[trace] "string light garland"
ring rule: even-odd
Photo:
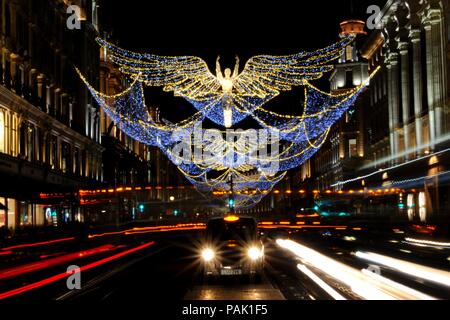
[[[354,36],[347,36],[329,47],[312,52],[306,52],[285,56],[262,55],[251,58],[239,74],[238,59],[233,75],[228,68],[222,76],[218,59],[215,76],[210,72],[205,61],[198,57],[187,56],[169,57],[137,53],[122,49],[101,39],[97,39],[98,43],[107,50],[109,59],[119,66],[119,70],[130,77],[130,85],[123,92],[113,95],[106,95],[94,89],[77,69],[79,75],[97,102],[117,126],[130,137],[144,144],[157,147],[177,166],[182,174],[202,193],[223,192],[224,196],[234,192],[236,209],[247,208],[257,203],[273,190],[274,186],[284,178],[288,170],[298,167],[317,152],[326,140],[331,127],[354,103],[368,83],[339,94],[331,94],[320,90],[309,82],[321,78],[324,73],[334,69],[330,62],[340,57],[343,49],[353,41]],[[145,103],[144,86],[160,86],[165,91],[184,98],[198,110],[194,115],[176,124],[166,120],[156,121],[151,116]],[[300,116],[279,114],[262,108],[266,103],[283,92],[299,86],[304,87],[305,98],[302,107],[303,111]],[[233,132],[235,138],[231,140],[220,138],[229,134],[229,130],[202,129],[203,122],[208,119],[225,128],[234,126],[248,117],[252,117],[260,126],[259,130],[241,130]],[[267,152],[268,147],[280,149],[276,152]]]

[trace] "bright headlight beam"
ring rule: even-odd
[[[402,260],[378,254],[370,252],[364,252],[358,251],[355,255],[360,258],[366,260],[380,264],[391,268],[403,273],[410,275],[433,282],[450,287],[450,272],[445,271],[425,266]]]
[[[314,273],[305,266],[301,264],[297,264],[297,268],[305,274],[328,294],[336,300],[347,300],[346,298],[341,295],[335,290],[330,286],[327,284]]]
[[[257,260],[261,258],[262,256],[262,250],[256,247],[253,247],[249,249],[248,254],[249,258],[253,260]]]
[[[211,249],[206,249],[202,251],[202,256],[205,261],[208,262],[212,261],[214,259],[215,255],[214,251]]]

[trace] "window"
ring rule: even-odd
[[[28,161],[34,161],[35,159],[35,144],[36,140],[35,133],[35,127],[28,123],[22,123],[21,127],[20,128],[20,154],[24,156]]]
[[[68,143],[64,142],[63,141],[61,148],[61,170],[65,173],[70,172],[69,167],[70,169],[71,163],[71,147]]]
[[[0,198],[0,228],[5,226],[6,224],[6,213],[7,215],[6,199],[4,198]]]
[[[353,61],[353,47],[351,46],[347,46],[346,49],[346,61]]]
[[[28,161],[35,161],[36,159],[36,148],[35,150],[36,145],[36,141],[35,132],[36,132],[34,126],[30,125],[29,125],[27,129],[27,157]]]
[[[5,153],[6,139],[6,132],[5,128],[6,126],[5,115],[5,111],[1,109],[0,110],[0,153]]]
[[[13,157],[18,155],[19,148],[18,133],[18,119],[16,115],[12,113],[11,118],[11,124],[10,128],[11,132],[10,149],[10,153]]]
[[[80,175],[81,168],[80,163],[80,152],[78,148],[75,148],[74,153],[74,172],[76,175]]]
[[[357,157],[357,140],[355,139],[349,139],[348,143],[349,149],[349,157]]]
[[[50,136],[48,140],[48,154],[49,158],[48,160],[50,165],[52,169],[57,169],[57,138],[54,136]]]

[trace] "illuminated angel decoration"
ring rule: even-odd
[[[191,56],[169,57],[129,52],[98,38],[99,43],[108,50],[108,55],[132,81],[129,87],[119,94],[108,96],[98,91],[90,85],[80,72],[80,76],[97,102],[120,129],[134,139],[148,145],[158,147],[167,158],[175,164],[188,180],[201,192],[222,193],[225,201],[230,190],[229,179],[234,181],[236,208],[242,208],[256,204],[283,178],[288,170],[298,167],[317,152],[326,140],[332,125],[351,107],[378,69],[370,75],[366,82],[357,87],[338,94],[331,94],[314,87],[310,82],[333,68],[329,63],[340,56],[343,48],[354,39],[347,36],[332,46],[316,51],[284,56],[259,55],[248,60],[243,70],[239,73],[239,57],[235,63],[234,70],[227,68],[223,70],[217,57],[215,75],[211,73],[205,61],[200,58]],[[144,90],[145,85],[162,87],[166,91],[184,98],[197,108],[197,113],[178,123],[172,123],[166,120],[156,122],[151,116],[145,103]],[[278,139],[269,138],[270,143],[250,143],[253,132],[235,130],[236,138],[230,141],[216,138],[204,144],[198,143],[195,133],[207,118],[222,126],[229,127],[238,123],[247,117],[252,117],[267,136],[275,135]],[[288,91],[297,86],[303,87],[305,96],[301,115],[283,115],[267,110],[263,106],[284,91]],[[191,146],[202,151],[202,158],[190,153]],[[264,153],[266,145],[279,152]],[[229,130],[217,131],[217,137],[227,134]],[[208,132],[203,130],[198,137],[202,141]],[[282,148],[273,148],[274,140]]]
[[[276,97],[283,91],[289,91],[294,87],[304,85],[310,81],[321,78],[325,72],[331,71],[334,67],[329,63],[340,57],[343,49],[354,39],[349,36],[326,48],[312,52],[303,52],[291,55],[282,56],[262,55],[255,56],[249,59],[241,73],[239,73],[239,60],[236,56],[236,64],[233,72],[228,67],[222,75],[218,57],[216,64],[216,75],[210,72],[207,64],[203,59],[193,56],[164,56],[136,53],[122,49],[102,39],[97,40],[101,46],[107,49],[111,61],[118,65],[122,72],[135,77],[139,75],[147,86],[161,86],[166,92],[174,92],[175,96],[183,97],[214,122],[220,125],[228,127],[240,122],[269,101]]]

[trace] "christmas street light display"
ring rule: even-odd
[[[226,69],[222,74],[219,57],[216,62],[216,77],[209,71],[207,65],[201,58],[188,56],[170,57],[136,53],[122,49],[101,39],[97,40],[107,51],[111,61],[117,64],[122,72],[130,77],[130,86],[117,95],[106,95],[99,92],[88,83],[80,72],[80,76],[98,103],[121,130],[134,139],[145,144],[158,147],[179,169],[184,175],[200,192],[222,194],[224,202],[228,203],[230,192],[236,209],[249,207],[257,203],[283,179],[287,171],[299,166],[316,153],[326,140],[331,127],[351,106],[368,83],[338,94],[332,94],[321,91],[310,83],[332,69],[330,62],[341,56],[343,49],[352,42],[354,36],[348,36],[332,46],[309,53],[305,52],[287,56],[256,55],[247,62],[243,71],[239,74],[239,58],[233,71]],[[156,121],[151,116],[145,103],[144,86],[161,86],[166,91],[171,91],[189,101],[197,110],[195,114],[181,122]],[[304,87],[304,103],[298,108],[303,110],[301,115],[283,115],[264,109],[264,105],[282,92],[290,90],[296,86]],[[248,117],[252,117],[259,126],[258,130],[253,129],[232,131],[232,139],[229,129]],[[222,130],[202,129],[205,118],[225,128]]]
[[[303,52],[296,54],[284,56],[258,55],[248,60],[243,71],[239,74],[239,59],[236,57],[236,64],[233,72],[228,67],[222,74],[219,57],[216,62],[216,75],[211,73],[205,61],[199,57],[189,56],[172,57],[138,53],[122,49],[102,39],[98,39],[99,44],[107,50],[111,61],[118,65],[123,73],[133,76],[139,75],[147,86],[161,86],[166,92],[174,92],[175,96],[183,97],[199,110],[209,107],[207,117],[215,123],[229,127],[238,123],[250,115],[252,111],[262,106],[279,95],[281,91],[288,91],[297,86],[302,86],[308,81],[321,78],[324,73],[332,70],[333,66],[328,63],[340,57],[344,48],[353,41],[354,36],[346,36],[336,43],[326,48],[311,52]]]

